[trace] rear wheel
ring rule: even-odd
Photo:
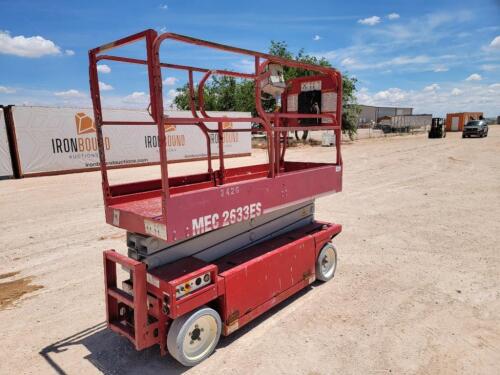
[[[337,262],[337,253],[335,248],[332,244],[328,242],[322,249],[319,254],[316,263],[316,278],[322,281],[327,281],[333,278],[336,270]]]
[[[193,366],[199,363],[212,354],[220,338],[222,325],[219,314],[214,309],[204,306],[178,318],[173,321],[167,336],[167,347],[170,354],[178,361],[185,366]]]

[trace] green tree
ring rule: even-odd
[[[342,113],[342,130],[352,139],[357,130],[358,117],[361,110],[355,97],[357,79],[354,77],[350,77],[346,74],[343,74],[343,89],[342,102],[343,106]],[[329,61],[322,57],[320,58],[305,54],[302,48],[295,56],[289,51],[287,43],[283,41],[271,41],[269,53],[273,55],[306,63],[329,67],[332,66]],[[284,75],[286,80],[304,76],[314,75],[316,72],[296,68],[284,67]]]
[[[225,76],[213,76],[211,80],[206,83],[204,93],[205,109],[215,111],[245,111],[256,115],[254,92],[254,82]],[[361,108],[357,105],[355,96],[357,79],[343,74],[343,105],[342,130],[352,139],[357,129],[357,119]],[[322,66],[332,67],[328,60],[305,54],[303,48],[294,56],[284,41],[271,41],[269,53],[276,56]],[[180,109],[189,109],[189,88],[187,84],[177,89],[178,93],[173,103]],[[316,74],[315,72],[291,67],[284,67],[285,80]],[[272,96],[263,93],[262,97],[264,110],[270,111],[274,108],[275,102]],[[198,88],[195,87],[195,99],[196,101]]]

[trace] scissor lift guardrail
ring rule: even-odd
[[[130,231],[158,237],[168,242],[176,242],[224,226],[251,219],[256,216],[327,193],[341,190],[342,163],[340,149],[341,99],[337,100],[335,112],[314,114],[265,112],[261,102],[261,82],[271,74],[266,69],[270,63],[314,71],[329,79],[335,87],[337,97],[342,97],[342,81],[340,73],[332,68],[307,64],[262,53],[228,46],[171,33],[158,35],[153,29],[145,31],[107,44],[89,51],[90,67],[90,82],[98,142],[103,191],[107,222]],[[102,128],[109,125],[126,126],[157,126],[158,131],[161,179],[110,186],[108,176]],[[106,120],[103,116],[98,80],[97,63],[104,60],[145,65],[148,69],[151,121]],[[205,110],[203,96],[205,83],[211,75],[225,75],[254,81],[257,117],[210,117]],[[248,73],[208,69],[160,62],[160,45],[166,39],[253,57],[255,65],[255,73]],[[197,126],[205,136],[207,148],[207,173],[178,177],[169,177],[168,173],[165,129],[167,125],[186,126]],[[252,132],[252,129],[223,129],[224,122],[251,122],[262,125],[267,135],[269,160],[267,164],[227,169],[224,164],[224,148],[223,135],[227,132]],[[336,135],[336,163],[307,163],[286,161],[287,131],[304,130],[333,130]],[[162,85],[162,67],[187,71],[192,118],[169,117],[164,114]],[[147,56],[145,60],[105,54],[112,49],[145,39]],[[219,170],[214,171],[212,163],[210,133],[217,133]],[[328,123],[314,126],[286,126],[291,119],[314,119]],[[198,85],[198,102],[194,100],[194,72],[205,74]],[[217,129],[210,129],[209,123],[217,123]]]

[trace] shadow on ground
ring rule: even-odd
[[[157,346],[138,352],[127,340],[106,328],[106,323],[102,322],[43,348],[39,353],[54,370],[57,374],[64,375],[69,374],[64,370],[64,365],[58,358],[58,354],[65,352],[72,347],[82,345],[91,353],[83,357],[104,374],[135,374],[139,373],[144,375],[161,373],[170,374],[181,374],[190,369],[181,365],[169,356],[160,357],[160,350]],[[226,347],[256,326],[276,313],[291,304],[312,289],[314,285],[304,289],[264,314],[239,330],[227,337],[221,337],[218,348]]]

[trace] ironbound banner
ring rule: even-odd
[[[11,177],[13,176],[12,162],[11,159],[7,134],[6,124],[4,114],[3,108],[0,108],[0,178]]]
[[[99,160],[96,133],[92,110],[87,109],[38,107],[13,107],[12,109],[22,175],[39,174],[90,169],[99,167]],[[158,138],[156,125],[105,125],[103,129],[104,145],[106,152],[106,162],[110,166],[159,163]],[[206,158],[207,154],[206,139],[203,133],[197,126],[187,125],[169,125],[165,130],[167,141],[167,161],[185,161]],[[224,136],[224,154],[228,156],[248,155],[251,151],[251,134],[247,132],[226,132]],[[151,116],[145,111],[104,109],[104,121],[152,121]],[[250,113],[226,112],[208,112],[212,116],[250,117]],[[251,128],[251,123],[237,123],[225,122],[223,128],[246,129]],[[212,156],[218,156],[217,134],[211,134],[211,148]],[[193,117],[189,111],[168,111],[166,115],[181,117]],[[207,123],[208,128],[217,129],[217,123]]]

